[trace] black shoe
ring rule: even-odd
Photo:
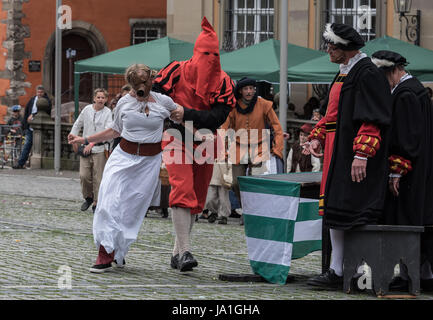
[[[408,291],[409,289],[408,280],[404,280],[402,277],[398,276],[391,281],[391,282],[389,286],[389,290],[392,291]]]
[[[212,212],[209,216],[208,218],[208,222],[210,223],[214,223],[216,221],[217,217],[218,217],[216,213]]]
[[[96,205],[93,205],[92,208],[93,213],[95,213],[96,207]]]
[[[244,225],[244,217],[245,216],[241,215],[239,223],[239,225],[242,225],[240,226]]]
[[[86,198],[84,203],[83,203],[81,207],[81,211],[86,211],[90,206],[93,202],[93,198]]]
[[[92,273],[103,273],[107,271],[111,270],[112,266],[112,264],[110,263],[106,264],[103,264],[93,265],[90,269],[89,271]]]
[[[194,269],[193,268],[198,266],[198,263],[189,251],[186,251],[182,256],[179,261],[178,265],[178,269],[182,272],[186,271],[190,271]]]
[[[24,169],[26,168],[22,165],[17,164],[17,165],[12,166],[13,169]]]
[[[219,224],[226,225],[227,223],[227,218],[225,217],[221,217],[221,220],[217,223]]]
[[[176,269],[178,268],[179,260],[179,254],[175,254],[177,255],[171,257],[171,261],[170,264],[171,268]]]
[[[122,264],[118,264],[117,261],[118,260],[114,260],[112,263],[112,266],[116,268],[124,268],[126,264],[125,258],[124,260],[123,258]]]
[[[433,292],[433,279],[421,279],[420,282],[420,286],[422,291],[425,292]]]
[[[168,216],[168,208],[162,208],[162,216],[163,218],[167,218]]]
[[[232,210],[230,215],[229,216],[229,217],[234,218],[239,218],[242,216],[239,214],[234,210]]]
[[[326,288],[335,289],[342,288],[343,286],[343,276],[339,276],[335,274],[334,270],[330,269],[324,273],[309,279],[307,282],[307,284],[312,286]]]

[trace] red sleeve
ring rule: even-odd
[[[311,132],[308,138],[309,141],[315,140],[315,139],[320,141],[321,145],[323,146],[325,145],[326,135],[326,125],[325,125],[327,121],[326,116],[325,116],[317,123]]]
[[[408,172],[412,170],[412,166],[411,161],[397,155],[392,155],[387,159],[389,160],[390,168],[391,173],[394,173],[399,174],[403,176],[407,174]]]
[[[170,95],[172,92],[175,85],[179,80],[181,71],[181,64],[177,61],[173,61],[168,65],[164,68],[160,70],[154,80],[154,84],[161,89],[165,94]]]
[[[355,138],[353,144],[353,150],[358,156],[367,157],[373,157],[379,149],[381,140],[380,129],[375,125],[371,123],[363,123],[358,131],[358,135]]]
[[[226,74],[225,76],[221,82],[220,85],[217,90],[212,96],[210,103],[211,105],[218,104],[224,104],[229,106],[233,108],[236,106],[236,100],[234,94],[234,84],[230,77]]]

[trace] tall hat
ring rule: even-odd
[[[215,91],[220,81],[221,74],[221,70],[219,52],[219,43],[217,35],[213,28],[205,17],[204,17],[201,24],[202,30],[195,42],[192,58],[189,60],[189,64],[187,68],[186,77],[191,86],[195,89],[197,95],[205,99],[209,98],[210,93]]]
[[[395,52],[386,50],[381,50],[372,54],[372,61],[377,67],[386,71],[394,68],[394,67],[399,65],[404,66],[408,65],[406,58]]]
[[[242,96],[241,95],[239,92],[239,90],[246,86],[252,85],[250,86],[256,86],[256,80],[247,77],[243,77],[236,83],[235,90],[234,94],[236,99],[238,99]]]
[[[339,48],[343,50],[348,51],[357,50],[361,48],[365,45],[364,41],[357,31],[352,27],[348,25],[336,23],[329,23],[325,26],[325,30],[323,34],[323,38],[327,43],[331,43],[335,45]]]

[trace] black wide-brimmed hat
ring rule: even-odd
[[[239,90],[246,86],[253,85],[251,86],[256,86],[256,80],[246,77],[244,77],[237,81],[235,88],[235,94],[234,92],[235,98],[239,99],[238,98],[242,95],[239,92]]]
[[[363,47],[365,43],[363,39],[360,35],[354,28],[350,26],[345,24],[334,23],[330,23],[325,26],[325,30],[323,34],[323,38],[327,43],[331,43],[335,45],[339,48],[346,51],[358,50]]]
[[[377,67],[385,70],[394,68],[394,67],[399,65],[404,66],[408,65],[408,63],[405,57],[404,57],[398,53],[391,51],[385,50],[381,50],[372,54],[372,61]]]

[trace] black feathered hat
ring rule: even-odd
[[[346,51],[358,50],[363,47],[365,43],[363,39],[357,31],[352,27],[348,25],[336,23],[330,23],[325,26],[325,30],[323,34],[323,38],[327,43],[331,43],[335,45],[339,48]]]
[[[372,61],[377,67],[386,71],[392,69],[396,66],[404,66],[408,65],[406,58],[395,52],[386,50],[381,50],[372,54]]]
[[[242,96],[241,95],[239,92],[239,90],[246,86],[247,86],[251,85],[255,87],[256,85],[256,80],[247,77],[243,77],[236,83],[235,90],[234,94],[236,99],[238,99]]]

